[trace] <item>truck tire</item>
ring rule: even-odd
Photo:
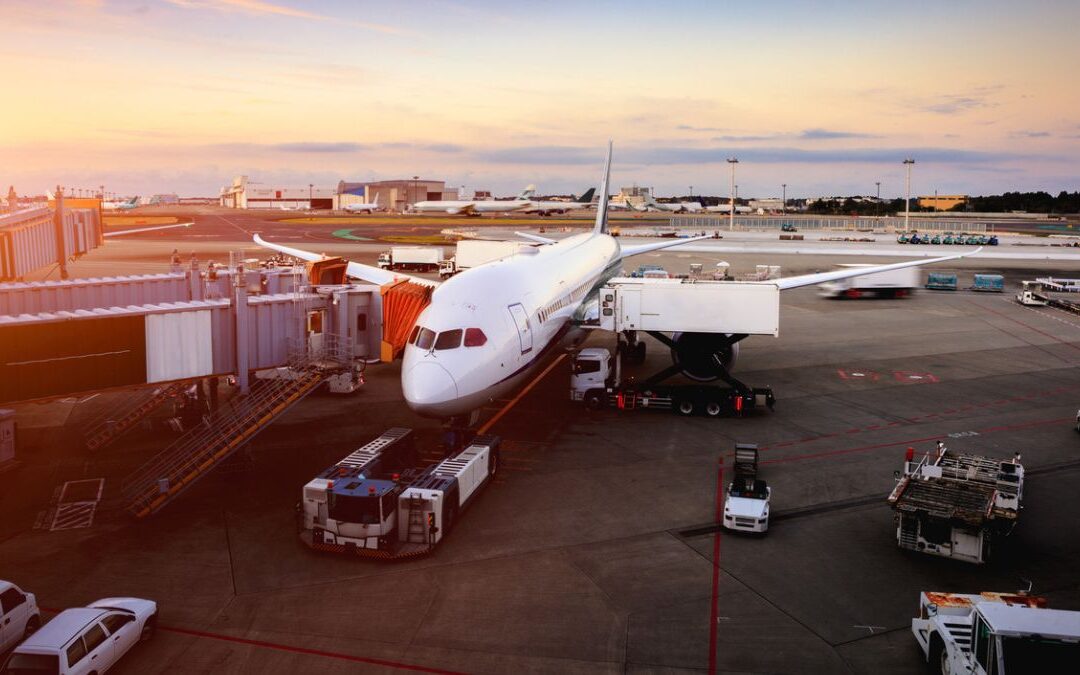
[[[493,454],[492,454],[490,462],[490,472],[489,479],[494,478],[497,474],[499,469],[500,459],[500,454],[497,448]]]
[[[148,617],[141,632],[140,641],[148,641],[152,639],[156,631],[157,617],[157,612]]]
[[[594,390],[586,392],[584,400],[585,407],[590,410],[600,410],[603,406],[603,394],[601,391]]]
[[[28,637],[38,630],[40,627],[40,615],[34,615],[29,618],[26,623],[24,629],[24,638]]]
[[[674,409],[677,414],[684,416],[690,416],[694,414],[696,406],[691,399],[680,399],[675,402]]]
[[[721,404],[713,399],[706,402],[704,409],[705,414],[709,417],[717,417],[721,415],[723,408]]]
[[[942,675],[950,675],[948,660],[948,655],[942,639],[935,632],[931,637],[928,657],[927,662],[927,671],[930,673],[939,673]]]

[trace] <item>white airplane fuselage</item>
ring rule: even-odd
[[[571,321],[587,297],[620,269],[621,255],[618,241],[607,234],[589,233],[576,236],[468,270],[446,281],[433,292],[431,304],[421,313],[409,344],[405,347],[402,371],[403,393],[408,406],[421,415],[441,418],[468,414],[490,401],[516,389],[559,345],[576,336],[577,330]],[[446,341],[460,346],[436,350],[441,333],[472,328],[481,330],[485,339],[481,346],[466,346],[453,338]],[[434,332],[425,339],[425,331]]]
[[[483,213],[492,213],[516,211],[525,208],[531,204],[529,200],[516,199],[514,200],[484,200],[466,201],[462,200],[428,201],[417,202],[409,207],[413,212],[443,212],[453,215],[470,212]]]

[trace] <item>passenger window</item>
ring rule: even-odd
[[[412,330],[411,334],[408,340],[408,344],[414,344],[420,331],[420,328],[417,324]]]
[[[25,596],[14,588],[10,588],[0,595],[0,614],[6,614],[22,604],[25,600]]]
[[[72,667],[82,660],[86,655],[87,651],[82,638],[78,637],[66,650],[66,654],[68,666]]]
[[[486,336],[482,330],[478,328],[469,328],[465,330],[464,337],[464,347],[476,347],[483,346],[487,340]]]
[[[453,329],[455,330],[445,331],[439,334],[434,345],[435,350],[447,350],[454,349],[461,346],[462,336],[462,329]]]
[[[103,619],[103,623],[109,632],[110,635],[114,634],[125,625],[135,620],[134,616],[127,614],[110,614]]]
[[[87,652],[93,652],[95,648],[101,644],[106,640],[106,636],[105,632],[99,624],[95,623],[84,635],[84,639]]]

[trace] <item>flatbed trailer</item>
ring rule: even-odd
[[[410,429],[394,428],[325,470],[304,486],[301,501],[298,505],[298,529],[301,542],[315,550],[383,560],[412,558],[430,553],[452,529],[460,514],[498,471],[500,439],[495,436],[477,436],[459,453],[426,467],[416,467],[416,453]]]
[[[1018,455],[1010,460],[998,460],[976,455],[955,453],[942,447],[915,461],[913,450],[909,447],[902,476],[898,471],[898,482],[887,500],[895,512],[897,544],[901,548],[981,564],[989,558],[993,542],[1010,534],[1018,520],[1022,497],[1024,470]]]

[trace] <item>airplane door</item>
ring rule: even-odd
[[[527,314],[522,304],[518,303],[508,307],[517,328],[519,336],[521,352],[523,354],[530,352],[532,349],[532,333]]]

